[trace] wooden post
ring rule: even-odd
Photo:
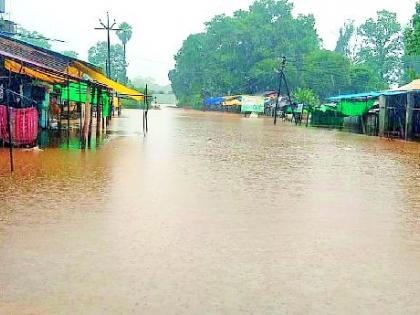
[[[6,113],[7,125],[9,137],[9,150],[10,168],[12,174],[14,171],[14,167],[13,146],[12,132],[11,123],[10,102],[10,90],[12,83],[11,84],[12,76],[11,71],[9,71],[8,80],[8,86],[6,90],[5,88],[6,94],[5,92],[6,100]]]
[[[101,99],[102,89],[100,88],[97,89],[96,108],[96,136],[97,140],[98,140],[100,136],[101,124]]]
[[[91,111],[90,98],[89,100],[90,94],[90,87],[88,84],[86,90],[85,110],[84,120],[83,124],[82,133],[82,149],[85,149],[88,137],[89,127],[90,117]]]
[[[145,115],[146,129],[146,133],[148,133],[148,117],[149,107],[148,90],[148,86],[146,83],[146,111]]]
[[[91,148],[91,141],[92,133],[93,115],[93,107],[94,106],[90,105],[90,115],[89,119],[88,136],[88,148]],[[91,101],[92,103],[95,95],[95,87],[92,88],[91,97]]]
[[[143,110],[143,132],[144,136],[146,135],[147,131],[147,114],[146,109],[148,88],[147,84],[146,83],[144,99]]]
[[[379,137],[385,137],[385,135],[388,130],[388,108],[387,110],[388,104],[388,97],[382,94],[379,98],[379,131],[378,133]]]
[[[365,135],[367,135],[367,130],[365,122],[365,115],[361,115],[360,118],[361,125],[362,129],[362,133]]]
[[[83,143],[83,110],[81,94],[82,92],[81,86],[81,82],[79,80],[78,84],[79,102],[79,133],[81,146],[83,146],[82,141]]]
[[[10,103],[9,89],[8,91],[7,89],[7,92],[6,101],[7,99],[6,106],[7,123],[8,127],[9,148],[10,168],[12,174],[14,171],[14,166],[13,147],[13,142],[12,133],[11,122]]]
[[[405,135],[405,139],[406,141],[411,139],[412,138],[413,120],[413,111],[415,104],[415,94],[412,92],[408,92],[407,95],[406,115]]]
[[[70,143],[70,82],[68,76],[67,78],[67,147],[69,147]]]
[[[60,138],[61,138],[62,124],[63,105],[63,103],[61,95],[59,96],[61,97],[57,98],[57,102],[59,99],[60,103],[59,101],[59,106],[60,110],[58,120],[58,125]],[[62,91],[60,88],[60,93],[62,93]]]

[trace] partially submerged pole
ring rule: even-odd
[[[279,82],[277,96],[275,109],[274,118],[274,125],[278,124],[277,123],[278,111],[280,98],[281,96],[282,80],[282,76],[280,71],[279,76]]]
[[[281,68],[280,66],[279,73],[279,82],[278,95],[276,103],[275,112],[274,124],[276,125],[277,123],[277,114],[279,106],[279,100],[281,96],[281,92],[282,84],[284,81],[289,102],[291,107],[292,115],[294,119],[296,124],[297,124],[297,122],[293,106],[291,99],[290,92],[285,74],[284,72],[286,65],[287,60],[286,57],[282,57]]]
[[[96,97],[96,138],[100,138],[99,137],[101,130],[101,93],[101,89],[98,89],[97,92],[98,93]]]
[[[148,88],[147,84],[146,84],[143,103],[143,133],[145,137],[147,133],[147,112],[146,108],[147,106]]]
[[[388,96],[382,94],[379,98],[379,133],[378,131],[379,137],[385,137],[386,133],[388,130]]]
[[[96,117],[96,136],[97,142],[96,144],[98,145],[100,135],[101,127],[101,98],[102,90],[100,87],[98,90],[97,88],[97,93],[96,104],[97,102],[96,108],[97,112]]]
[[[412,138],[413,122],[413,113],[415,105],[415,94],[412,92],[408,92],[407,95],[406,117],[405,136],[405,140],[407,141],[411,139]]]
[[[292,116],[295,121],[296,126],[298,124],[292,102],[290,92],[290,90],[288,86],[287,80],[284,71],[284,67],[282,71],[282,75],[285,85],[287,94],[290,106],[291,106]],[[284,66],[285,66],[286,60],[286,59],[287,58],[283,57]]]
[[[88,137],[90,119],[91,115],[90,95],[91,92],[89,84],[88,86],[87,84],[86,91],[85,110],[84,120],[83,124],[82,133],[82,149],[86,149],[86,145]]]
[[[10,170],[12,174],[14,171],[14,165],[13,148],[12,133],[11,122],[10,103],[10,95],[9,90],[7,90],[6,97],[6,111],[8,130],[9,152],[10,166]]]
[[[10,169],[11,173],[15,172],[14,171],[14,166],[13,147],[11,122],[10,105],[10,90],[12,82],[11,71],[9,71],[8,83],[8,87],[6,91],[6,115],[8,132],[9,148]]]
[[[146,101],[146,108],[145,117],[146,129],[146,133],[148,133],[148,113],[149,109],[148,90],[148,85],[146,84],[145,97]]]
[[[67,147],[69,147],[70,141],[70,83],[69,76],[67,73]]]
[[[82,94],[81,87],[81,83],[79,80],[78,84],[79,100],[79,129],[80,143],[82,150],[83,148],[83,112],[82,101],[81,92]]]
[[[92,133],[93,115],[93,107],[91,103],[90,108],[89,126],[88,129],[88,148],[91,148],[91,141]],[[92,104],[94,99],[95,93],[95,87],[92,88],[91,97],[91,102]]]

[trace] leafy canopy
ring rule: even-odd
[[[111,45],[111,61],[112,79],[121,82],[125,82],[125,65],[123,48],[120,44]],[[107,44],[105,41],[101,41],[94,46],[89,49],[88,54],[88,61],[102,68],[104,72],[106,71],[107,55]]]
[[[416,5],[416,11],[412,19],[411,24],[407,28],[404,33],[405,51],[405,59],[407,71],[407,79],[415,79],[420,78],[420,1]]]
[[[401,59],[403,48],[401,33],[402,28],[397,19],[396,13],[384,10],[377,12],[377,17],[369,19],[359,27],[359,32],[362,42],[362,46],[357,57],[359,62],[367,65],[379,74],[386,82],[391,83],[398,81],[402,73]]]

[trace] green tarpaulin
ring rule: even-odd
[[[358,101],[344,100],[337,103],[337,112],[344,116],[361,116],[369,112],[370,109],[374,107],[376,99],[370,99],[366,101]]]
[[[86,101],[87,85],[84,83],[70,83],[69,88],[66,86],[62,86],[58,85],[55,87],[61,91],[61,100],[67,101],[85,103]],[[110,113],[109,106],[110,99],[108,93],[103,90],[101,98],[101,104],[103,104],[103,116],[109,116]],[[92,100],[92,96],[90,92],[89,98],[90,104],[97,105],[98,94],[95,88],[95,93]]]

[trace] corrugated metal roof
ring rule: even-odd
[[[97,66],[90,63],[55,52],[51,50],[39,47],[3,34],[0,34],[0,55],[37,66],[42,68],[51,70],[62,73],[65,73],[67,66],[76,61],[81,63],[88,67],[93,69],[98,72],[102,73],[102,69]]]
[[[71,61],[71,59],[59,54],[52,52],[47,52],[43,49],[38,48],[35,46],[10,38],[4,36],[0,36],[0,55],[34,65],[40,67],[63,73],[65,72],[67,67]]]
[[[329,101],[337,101],[347,99],[367,98],[374,98],[378,97],[383,94],[379,92],[371,92],[367,93],[351,94],[344,95],[341,95],[333,97],[328,98]]]
[[[383,91],[381,92],[373,92],[365,93],[353,94],[341,95],[333,97],[328,98],[328,101],[334,101],[349,100],[364,99],[369,98],[367,99],[376,98],[382,95],[389,96],[403,94],[406,92],[402,91]]]

